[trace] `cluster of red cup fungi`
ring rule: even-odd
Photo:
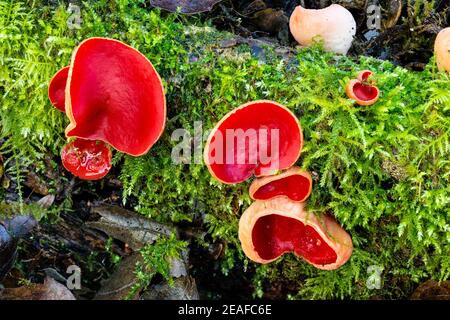
[[[379,88],[375,85],[375,81],[371,79],[373,72],[369,70],[363,70],[358,73],[357,78],[349,81],[347,85],[346,90],[347,95],[350,99],[355,100],[358,105],[365,106],[373,105],[378,100],[380,93]]]
[[[92,180],[99,179],[105,176],[111,168],[111,147],[121,152],[134,156],[144,155],[160,137],[164,129],[166,117],[166,104],[163,86],[159,75],[149,60],[139,51],[119,41],[105,38],[90,38],[83,41],[73,52],[70,65],[63,68],[54,75],[49,84],[48,95],[51,102],[58,110],[65,112],[70,122],[65,131],[66,138],[76,138],[64,147],[61,154],[63,166],[74,175],[83,179]]]
[[[243,182],[254,175],[256,179],[251,184],[249,192],[253,202],[240,218],[239,227],[239,237],[243,250],[247,257],[256,262],[263,263],[272,262],[285,253],[291,252],[319,269],[330,270],[338,268],[350,258],[353,249],[351,237],[331,216],[311,214],[305,210],[304,202],[310,195],[312,188],[312,179],[309,173],[294,165],[300,156],[303,145],[303,135],[299,121],[289,109],[273,101],[261,100],[245,104],[230,112],[221,119],[210,134],[205,149],[204,160],[212,176],[223,183],[232,184]],[[260,152],[273,142],[269,134],[252,137],[257,141],[241,141],[239,148],[225,142],[224,136],[228,130],[259,130],[262,129],[276,129],[278,133],[278,145],[275,152],[262,163]],[[225,160],[245,159],[240,163]],[[256,142],[257,148],[250,148]],[[246,140],[249,136],[242,135]]]

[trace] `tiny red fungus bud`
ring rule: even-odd
[[[356,101],[356,103],[360,105],[365,106],[373,105],[379,99],[380,91],[373,80],[369,78],[374,74],[369,70],[364,70],[358,73],[357,79],[353,79],[348,82],[346,89],[346,93],[349,98]]]

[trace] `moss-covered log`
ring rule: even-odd
[[[415,72],[369,57],[352,58],[324,53],[320,48],[292,49],[241,41],[232,34],[221,32],[198,18],[160,12],[147,7],[144,1],[103,0],[81,5],[81,28],[70,29],[67,24],[70,15],[65,8],[48,6],[38,1],[0,1],[0,83],[1,151],[7,167],[6,174],[14,183],[20,201],[26,201],[28,194],[23,184],[25,171],[32,163],[38,175],[44,177],[49,165],[44,158],[51,154],[50,166],[60,169],[59,152],[65,141],[63,133],[68,121],[64,115],[53,108],[47,98],[47,82],[58,69],[68,64],[72,50],[83,39],[93,36],[112,37],[132,45],[148,57],[162,76],[166,92],[168,111],[168,121],[164,135],[147,155],[136,158],[116,153],[113,160],[114,169],[111,174],[123,182],[122,201],[142,214],[164,223],[186,226],[200,230],[205,236],[196,238],[192,246],[204,248],[220,243],[224,250],[209,265],[218,275],[239,274],[234,279],[252,278],[254,295],[260,297],[319,298],[407,298],[420,281],[428,279],[445,280],[450,276],[450,161],[450,80],[448,75],[437,72],[433,58],[423,72]],[[257,99],[270,99],[286,105],[300,118],[305,138],[303,154],[297,165],[312,172],[314,187],[307,209],[313,212],[332,214],[352,236],[355,251],[349,262],[336,271],[320,271],[289,254],[269,265],[261,266],[249,262],[242,253],[237,235],[238,219],[250,203],[248,188],[251,181],[235,186],[226,186],[214,181],[201,161],[201,151],[185,156],[192,164],[175,164],[171,157],[172,151],[181,141],[170,138],[175,129],[184,128],[194,137],[194,129],[200,121],[205,132],[230,110],[248,101]],[[345,94],[346,83],[364,68],[374,72],[381,95],[377,103],[370,107],[357,107]],[[60,178],[48,181],[48,193],[59,193],[56,205],[65,199],[65,208],[70,207],[70,200],[80,189],[89,191],[89,197],[102,194],[103,183],[76,182],[68,193],[57,187],[56,182],[71,180],[70,175],[61,170]],[[147,248],[147,263],[152,264],[164,245],[176,250],[183,248],[179,243],[156,244]],[[199,290],[204,297],[220,297],[221,293],[206,283],[204,292],[199,279]],[[381,282],[378,290],[370,283],[379,272]],[[201,267],[194,267],[194,276],[201,277]]]

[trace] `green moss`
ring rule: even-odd
[[[136,275],[136,282],[132,287],[126,297],[131,298],[138,292],[143,289],[147,288],[150,284],[153,277],[158,274],[168,280],[169,285],[173,285],[173,280],[170,275],[171,259],[182,259],[180,252],[186,248],[187,243],[176,239],[175,235],[173,234],[167,238],[160,238],[152,244],[147,245],[140,250],[142,261],[137,263],[135,275]]]
[[[246,45],[223,49],[218,43],[232,35],[219,32],[194,18],[165,14],[143,7],[143,1],[103,1],[93,4],[84,3],[82,10],[83,23],[81,30],[69,30],[65,24],[66,14],[62,7],[55,10],[36,2],[0,1],[0,76],[2,152],[12,155],[23,167],[32,162],[43,167],[43,156],[50,151],[56,158],[64,141],[65,116],[52,108],[46,97],[47,81],[58,68],[68,64],[71,50],[81,40],[90,36],[105,36],[120,39],[139,49],[152,61],[164,80],[168,109],[168,123],[163,137],[148,154],[138,158],[116,155],[114,165],[121,168],[121,179],[124,184],[124,200],[137,199],[136,211],[163,222],[191,222],[194,215],[203,215],[209,235],[227,243],[225,257],[220,261],[224,274],[234,267],[253,265],[255,294],[260,297],[271,282],[288,281],[292,298],[367,298],[375,295],[388,298],[407,298],[418,282],[428,278],[447,279],[450,274],[449,242],[450,172],[449,150],[450,116],[450,78],[446,75],[437,73],[432,62],[423,73],[412,72],[387,62],[365,57],[356,60],[323,52],[318,48],[306,49],[285,57],[266,47],[264,59],[255,58],[253,49]],[[194,121],[202,121],[204,130],[210,129],[225,113],[252,99],[273,99],[288,106],[300,119],[305,138],[305,147],[298,164],[314,174],[314,188],[308,206],[311,211],[332,213],[352,236],[355,249],[350,261],[337,271],[320,271],[289,255],[268,266],[259,266],[247,261],[242,252],[237,237],[239,215],[249,206],[248,182],[233,186],[222,185],[212,178],[203,164],[175,165],[171,159],[172,148],[180,142],[171,140],[171,133],[179,127],[194,132]],[[375,71],[382,94],[378,103],[370,107],[357,107],[345,96],[345,83],[363,68]],[[382,267],[382,287],[378,290],[370,290],[366,284],[370,274],[368,268],[374,265]]]

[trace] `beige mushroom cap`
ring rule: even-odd
[[[324,41],[324,49],[335,53],[346,54],[350,48],[354,37],[356,33],[356,23],[351,13],[345,8],[338,4],[334,4],[322,9],[306,9],[298,5],[290,17],[290,31],[298,43],[304,46],[308,46],[312,44],[315,39]]]
[[[444,71],[450,72],[450,27],[447,27],[439,32],[436,38],[434,48],[436,59],[437,64],[439,71]]]

